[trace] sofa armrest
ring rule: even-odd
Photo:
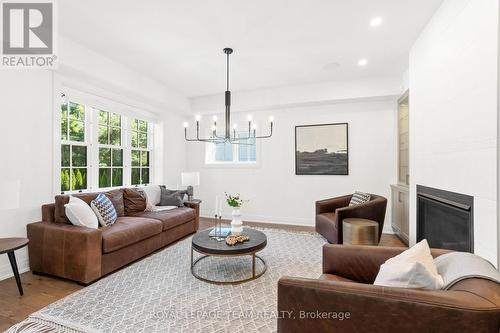
[[[194,200],[192,201],[185,201],[184,204],[187,207],[191,208],[195,210],[195,230],[196,232],[199,228],[200,209],[201,200]]]
[[[87,284],[97,279],[101,276],[102,232],[100,229],[94,229],[67,224],[50,222],[39,222],[27,224],[27,234],[30,241],[28,247],[29,253],[30,267],[32,271],[53,275],[73,280]]]
[[[278,332],[340,332],[344,333],[379,332],[389,333],[394,332],[438,332],[442,333],[477,332],[498,333],[500,322],[500,309],[486,302],[474,294],[462,291],[422,290],[383,287],[351,282],[330,281],[283,277],[278,281]]]
[[[352,195],[346,195],[344,196],[339,197],[317,201],[316,202],[316,215],[324,213],[333,212],[335,212],[336,209],[348,206],[349,203],[351,199]]]
[[[362,246],[348,245],[339,245],[327,244],[323,246],[323,273],[337,275],[362,283],[373,283],[378,273],[380,267],[386,260],[399,254],[407,249],[403,247]]]

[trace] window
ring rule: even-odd
[[[121,148],[122,138],[122,118],[120,114],[99,110],[98,113],[98,132],[99,154],[99,188],[123,186],[123,148]]]
[[[60,172],[61,182],[61,192],[72,191],[80,191],[88,188],[88,162],[87,164],[88,148],[85,140],[86,136],[85,132],[86,126],[86,111],[83,105],[67,101],[65,95],[62,95],[61,110],[61,168]]]
[[[218,143],[220,144],[207,143],[206,150],[206,164],[242,164],[257,163],[257,156],[255,140],[249,140],[247,141],[242,141],[248,144],[244,144]],[[241,138],[245,138],[248,136],[248,132],[242,132],[237,135]]]
[[[60,174],[60,192],[65,193],[91,191],[103,188],[109,188],[134,185],[141,185],[150,183],[152,176],[151,156],[153,147],[152,124],[145,120],[129,118],[108,108],[100,109],[78,102],[62,93],[60,113],[60,144],[61,160],[57,164],[57,169]]]
[[[233,146],[231,143],[225,142],[227,143],[215,144],[215,161],[218,162],[232,162],[233,160]]]
[[[240,162],[256,162],[256,148],[255,139],[251,140],[249,140],[247,145],[239,145],[238,149],[239,159]],[[247,137],[249,133],[245,132],[244,134],[240,132],[240,137]]]
[[[131,125],[131,144],[132,148],[131,153],[131,185],[149,184],[150,180],[150,150],[148,150],[149,146],[149,125],[145,120],[133,119]]]

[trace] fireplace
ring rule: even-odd
[[[473,197],[468,195],[417,185],[417,242],[426,238],[431,248],[440,248],[473,253]]]

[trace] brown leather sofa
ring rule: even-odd
[[[185,207],[181,207],[171,210],[159,212],[145,212],[146,204],[144,193],[134,189],[119,189],[104,193],[113,203],[117,212],[118,219],[113,225],[96,229],[75,226],[71,224],[66,216],[64,205],[70,200],[68,195],[59,195],[55,197],[55,203],[42,205],[42,221],[26,225],[29,241],[29,258],[31,270],[36,274],[47,274],[76,281],[82,284],[88,284],[117,269],[157,250],[198,230],[199,222],[199,202],[186,202]],[[89,204],[99,193],[85,193],[74,195]]]
[[[278,332],[353,333],[367,332],[374,333],[414,333],[430,332],[449,333],[498,333],[500,328],[500,284],[480,278],[471,278],[463,280],[453,285],[450,290],[422,290],[374,286],[373,283],[381,265],[388,259],[402,252],[406,248],[397,248],[368,246],[328,245],[323,246],[323,274],[317,279],[310,279],[283,277],[278,281],[278,310],[281,315],[278,320]],[[435,257],[447,252],[446,250],[433,249],[431,254]]]
[[[372,220],[378,222],[379,226],[379,230],[378,239],[380,240],[384,223],[387,203],[387,199],[381,196],[370,194],[371,198],[369,202],[357,205],[348,206],[353,194],[319,201],[316,202],[316,219],[315,228],[317,232],[327,239],[329,243],[336,244],[343,244],[342,225],[342,221],[347,218],[363,218]]]

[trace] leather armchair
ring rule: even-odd
[[[363,218],[372,220],[378,222],[379,226],[379,230],[378,239],[380,240],[384,223],[387,204],[387,199],[381,196],[371,194],[371,199],[367,203],[351,206],[348,205],[353,195],[349,195],[318,201],[316,203],[316,220],[315,227],[316,231],[328,240],[331,244],[343,244],[342,225],[342,221],[347,218]]]
[[[429,290],[397,288],[374,286],[373,284],[381,264],[390,258],[402,252],[406,248],[396,248],[369,246],[325,245],[323,249],[323,274],[317,279],[309,279],[285,277],[281,278],[278,283],[278,332],[305,332],[354,333],[369,332],[398,333],[437,332],[444,333],[469,332],[498,333],[500,326],[500,284],[480,278],[468,278],[453,285],[450,290]],[[433,249],[431,254],[436,257],[449,251]]]

